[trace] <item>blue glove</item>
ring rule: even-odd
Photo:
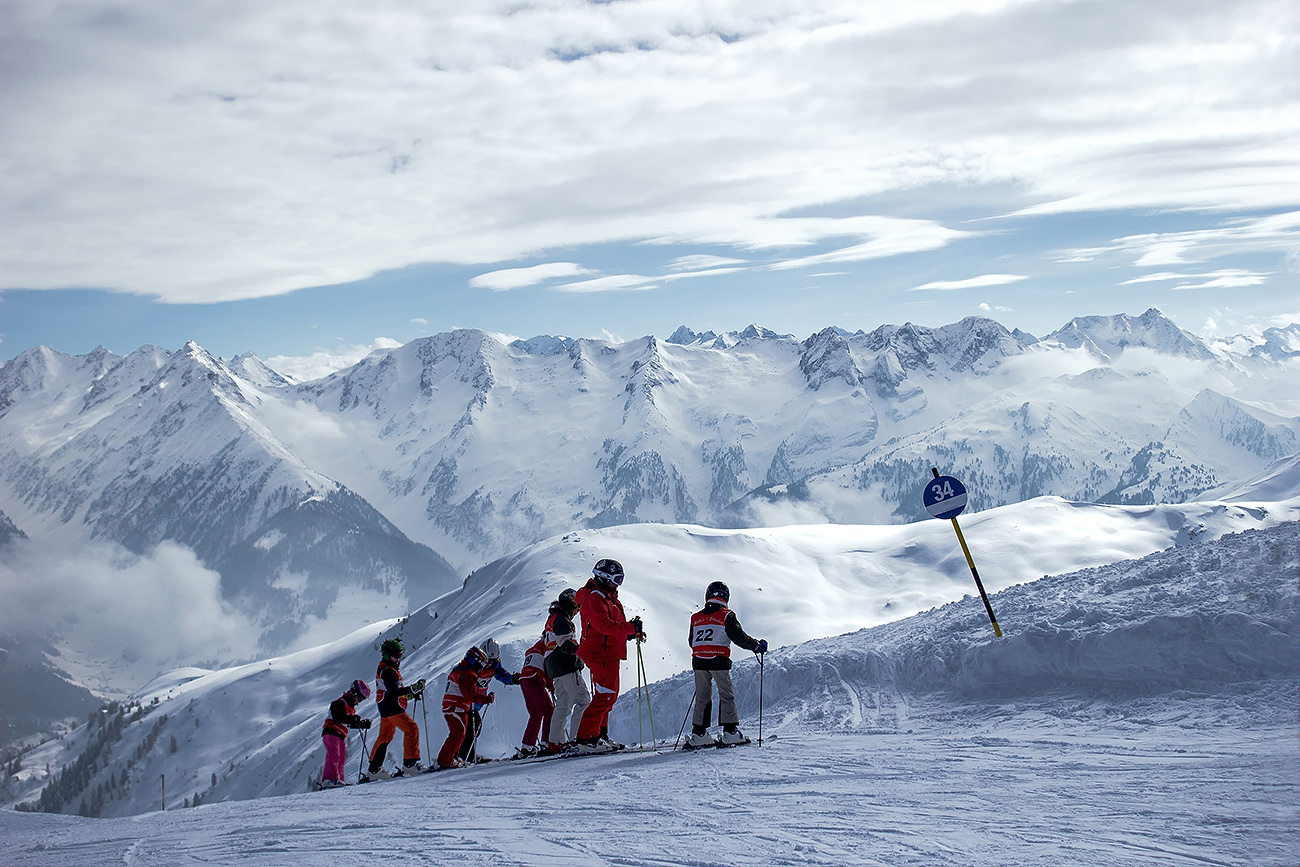
[[[768,644],[766,640],[759,640],[758,645],[755,652],[761,654],[766,653],[768,648]]]

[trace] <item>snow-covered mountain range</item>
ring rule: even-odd
[[[315,382],[293,383],[250,355],[221,361],[192,343],[174,352],[146,346],[122,358],[104,350],[73,357],[42,347],[23,352],[0,368],[0,510],[25,537],[0,570],[19,583],[108,569],[100,584],[155,573],[159,589],[200,588],[215,620],[232,619],[220,636],[160,657],[157,648],[78,649],[65,613],[31,619],[63,654],[59,667],[108,694],[136,684],[149,664],[228,660],[318,644],[372,620],[398,616],[459,585],[461,576],[488,561],[565,532],[648,521],[742,528],[813,522],[891,524],[924,517],[917,491],[933,465],[963,478],[977,510],[1047,495],[1088,502],[1181,503],[1246,479],[1300,448],[1300,327],[1211,347],[1151,309],[1142,316],[1079,317],[1041,340],[978,317],[932,330],[909,324],[851,333],[830,327],[804,340],[755,327],[722,335],[680,329],[666,340],[649,337],[620,344],[547,336],[509,342],[479,331],[455,331],[375,353],[354,366]]]

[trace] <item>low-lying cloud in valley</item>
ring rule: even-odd
[[[41,541],[19,540],[7,549],[0,563],[0,595],[8,601],[0,610],[0,632],[23,644],[52,644],[61,653],[54,663],[75,677],[84,662],[103,672],[105,682],[93,684],[108,693],[130,693],[158,672],[173,667],[231,661],[253,654],[260,630],[220,597],[219,574],[203,566],[189,549],[167,541],[145,555],[137,555],[115,545],[99,543],[65,550]]]

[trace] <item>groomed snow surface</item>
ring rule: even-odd
[[[1297,688],[1300,684],[1300,524],[1288,524],[1178,547],[1143,558],[1013,586],[992,597],[1006,637],[994,638],[978,600],[970,597],[895,623],[769,652],[762,671],[764,745],[694,753],[669,752],[689,702],[689,673],[657,682],[650,693],[660,749],[536,764],[501,763],[334,791],[261,798],[104,820],[6,811],[0,813],[0,862],[6,865],[369,864],[597,865],[870,864],[893,865],[1296,865],[1300,860],[1300,758],[1297,754]],[[752,658],[737,664],[735,675],[747,733],[758,737],[759,669]],[[633,691],[620,699],[616,731],[650,728]],[[348,773],[354,775],[359,745],[353,740]]]

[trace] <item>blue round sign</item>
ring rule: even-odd
[[[940,476],[927,482],[923,492],[923,502],[928,513],[933,517],[941,519],[951,519],[957,517],[964,509],[967,503],[967,491],[960,481],[950,476]]]

